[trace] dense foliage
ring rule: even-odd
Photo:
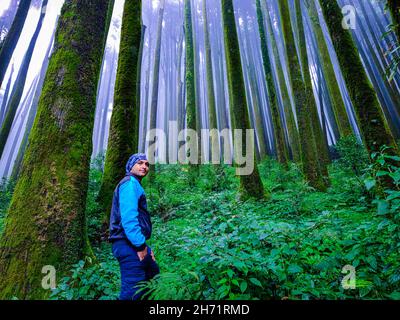
[[[400,159],[387,154],[385,149],[373,155],[374,162],[370,163],[367,157],[362,156],[365,152],[353,137],[338,143],[337,151],[341,158],[329,167],[332,184],[326,193],[317,192],[305,182],[298,167],[293,164],[286,171],[274,160],[265,160],[259,167],[265,188],[271,193],[271,198],[265,201],[253,200],[241,201],[237,191],[238,180],[234,176],[234,169],[229,167],[217,171],[211,166],[202,166],[199,182],[192,188],[187,188],[190,172],[187,167],[170,165],[159,167],[156,179],[150,186],[146,180],[145,186],[154,223],[154,232],[150,243],[161,269],[161,274],[144,286],[150,299],[400,299],[400,262],[397,257],[400,249],[399,229],[400,187],[400,166],[393,165],[393,161],[400,163]],[[69,275],[61,279],[51,299],[117,299],[119,287],[119,267],[112,255],[110,245],[105,242],[96,242],[101,235],[98,223],[102,220],[95,201],[100,185],[101,175],[100,166],[95,164],[92,168],[87,210],[89,233],[97,260],[88,258],[74,265]],[[342,285],[343,269],[348,264],[356,269],[356,289],[344,289]],[[394,180],[395,190],[381,190],[379,180],[386,175]],[[2,196],[2,209],[8,196]]]

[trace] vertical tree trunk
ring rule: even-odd
[[[32,105],[29,110],[27,122],[23,138],[16,158],[11,176],[11,179],[15,181],[18,179],[20,172],[22,162],[28,142],[28,138],[31,131],[36,114],[39,100],[42,90],[46,74],[47,69],[49,64],[49,56],[51,51],[53,47],[53,43],[55,34],[55,29],[54,31],[48,49],[47,49],[43,64],[40,73],[38,83],[36,87],[35,95],[33,99]]]
[[[160,59],[161,61],[161,45],[163,29],[162,24],[163,24],[164,10],[165,1],[162,0],[159,10],[157,30],[157,38],[155,50],[154,62],[153,77],[152,92],[152,96],[150,108],[150,124],[149,129],[152,130],[157,128],[158,103],[159,89]],[[152,165],[150,169],[150,178],[152,179],[154,171],[154,166]],[[149,159],[153,164],[155,159]]]
[[[2,102],[0,109],[0,128],[1,128],[6,112],[7,104],[10,93],[11,85],[13,77],[14,71],[14,65],[11,66],[11,71],[9,80],[8,80]]]
[[[96,90],[100,69],[108,1],[100,0],[91,1],[77,0],[65,2],[57,30],[54,54],[51,58],[35,121],[22,167],[6,219],[6,226],[0,241],[0,298],[40,299],[48,296],[49,291],[42,288],[42,268],[49,265],[55,268],[59,277],[74,263],[82,258],[87,248],[85,224],[85,208],[90,160],[92,149],[92,136]]]
[[[231,110],[233,126],[233,129],[243,129],[242,142],[246,141],[244,136],[246,129],[250,129],[250,123],[245,93],[243,74],[241,66],[240,50],[235,20],[234,9],[232,0],[222,0],[222,9],[224,36],[226,47],[226,57],[228,72]],[[254,160],[254,170],[251,174],[240,176],[241,188],[240,192],[243,198],[253,197],[258,198],[264,197],[264,190],[257,166],[256,162]],[[245,142],[242,146],[246,147]]]
[[[203,0],[203,19],[205,39],[205,50],[207,86],[208,113],[209,115],[209,129],[218,129],[217,118],[217,114],[215,96],[214,86],[213,69],[213,62],[211,48],[209,28],[207,6],[207,0]],[[216,151],[219,155],[219,135],[214,133],[211,136],[211,151]],[[219,160],[220,158],[216,159]]]
[[[263,14],[262,13],[260,0],[256,0],[257,18],[261,44],[263,63],[266,79],[268,90],[269,103],[271,111],[274,130],[274,134],[276,143],[276,147],[277,157],[278,161],[285,166],[287,166],[288,158],[288,154],[286,146],[285,137],[284,133],[277,101],[276,93],[276,89],[274,83],[272,73],[270,55],[268,51],[268,47],[264,24]]]
[[[308,10],[317,42],[320,55],[321,55],[321,63],[328,87],[330,96],[332,102],[332,106],[339,132],[342,137],[349,135],[353,133],[339,87],[331,59],[322,29],[319,20],[319,15],[314,0],[311,1],[307,2],[306,1]]]
[[[325,184],[329,185],[328,171],[327,166],[330,162],[329,150],[328,149],[327,139],[322,129],[312,85],[311,77],[309,67],[306,38],[301,5],[301,0],[295,0],[296,16],[299,40],[299,47],[302,71],[306,93],[307,106],[310,113],[314,139],[315,140],[316,152],[320,172],[325,180]]]
[[[375,93],[362,64],[358,53],[349,31],[342,28],[342,22],[343,16],[339,6],[335,1],[325,0],[320,0],[320,2],[327,25],[332,38],[334,47],[336,51],[342,72],[352,101],[362,137],[369,152],[372,153],[379,150],[381,146],[385,145],[394,147],[394,152],[398,153],[398,149],[387,123],[383,115],[382,110]]]
[[[138,68],[140,70],[139,51],[140,47],[142,30],[141,25],[141,1],[135,0],[125,0],[122,23],[120,49],[117,74],[116,79],[113,110],[110,124],[110,128],[103,179],[98,198],[99,202],[105,213],[105,224],[107,224],[111,206],[113,191],[118,182],[125,174],[125,165],[127,160],[132,153],[137,152],[138,146],[139,108],[137,96]]]
[[[268,13],[267,12],[268,17],[266,19],[268,32],[271,38],[271,47],[273,50],[273,55],[275,58],[275,63],[277,71],[277,80],[279,83],[281,94],[282,102],[285,114],[291,150],[292,152],[293,161],[297,163],[301,163],[301,156],[300,139],[298,130],[296,125],[296,121],[292,107],[287,86],[285,79],[281,62],[279,58],[279,54],[277,45],[275,37],[273,31],[273,27]]]
[[[291,85],[293,92],[298,124],[301,150],[301,156],[304,175],[312,186],[318,190],[326,190],[326,185],[319,168],[319,163],[316,150],[316,145],[312,125],[310,105],[311,99],[314,99],[312,90],[310,95],[310,87],[307,91],[303,78],[300,63],[298,59],[290,16],[289,5],[287,0],[281,0],[279,4],[287,57]],[[305,69],[308,75],[308,63]]]
[[[187,129],[191,129],[197,132],[198,128],[196,100],[195,73],[195,54],[193,44],[193,34],[192,15],[191,0],[185,0],[185,37],[186,59],[185,81],[186,83],[186,109],[187,125]],[[200,156],[200,147],[198,143],[195,147],[195,150],[190,150]]]
[[[28,72],[29,67],[34,49],[39,35],[46,12],[47,4],[48,0],[43,0],[41,12],[37,26],[35,31],[30,41],[29,45],[22,62],[12,92],[5,117],[1,127],[0,134],[0,157],[1,157],[16,113],[20,103],[24,88]]]
[[[17,12],[11,27],[2,45],[0,52],[0,87],[1,87],[3,80],[14,51],[19,39],[21,33],[31,4],[31,0],[21,0],[19,4]]]

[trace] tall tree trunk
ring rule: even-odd
[[[323,176],[325,180],[325,184],[329,185],[328,170],[327,166],[330,162],[329,150],[328,148],[327,139],[322,129],[320,119],[319,117],[310,74],[305,31],[301,3],[304,0],[294,0],[295,2],[297,26],[298,27],[299,45],[300,56],[306,94],[306,99],[312,126],[316,149],[316,153],[320,172]]]
[[[326,79],[334,113],[340,136],[344,137],[353,133],[341,93],[336,77],[332,62],[322,29],[319,20],[319,15],[314,0],[306,2],[308,11],[316,38],[319,52],[321,56],[321,62],[324,75]]]
[[[47,69],[49,64],[49,56],[51,51],[53,47],[53,43],[55,34],[55,29],[52,36],[52,37],[43,62],[39,77],[38,83],[36,87],[35,95],[33,99],[32,105],[29,110],[27,122],[23,138],[16,158],[11,176],[11,179],[15,181],[18,179],[20,172],[23,158],[28,142],[28,138],[31,131],[36,114],[39,100],[42,90],[46,74]]]
[[[162,1],[159,11],[157,30],[157,38],[155,50],[154,63],[153,76],[152,91],[152,95],[150,109],[150,125],[149,129],[152,130],[157,128],[158,103],[159,91],[159,81],[161,53],[162,35],[163,28],[162,26],[163,22],[165,1],[163,0]],[[150,169],[150,178],[154,177],[153,176],[155,166],[152,165]],[[149,158],[150,162],[154,163],[155,159]],[[154,155],[150,155],[151,158]]]
[[[14,63],[11,67],[11,71],[9,79],[7,83],[5,91],[0,109],[0,128],[1,128],[6,112],[7,104],[10,93],[11,85],[13,77],[14,71]]]
[[[255,71],[255,64],[253,54],[253,48],[251,44],[251,40],[249,35],[248,20],[246,16],[243,19],[243,28],[240,28],[239,37],[239,45],[243,47],[242,63],[247,71],[244,75],[245,86],[247,83],[248,95],[249,113],[251,126],[255,128],[257,145],[258,145],[257,151],[257,156],[261,159],[265,158],[267,152],[266,133],[267,129],[264,125],[262,109],[262,102],[260,98]]]
[[[139,51],[140,47],[142,30],[141,25],[141,12],[142,2],[137,0],[125,0],[122,22],[120,49],[118,61],[118,67],[116,79],[113,111],[110,124],[110,130],[107,149],[102,183],[98,198],[99,202],[105,213],[105,225],[107,225],[111,206],[113,191],[117,183],[125,174],[125,165],[127,160],[131,154],[137,152],[138,147],[139,109],[137,94],[138,70],[140,68]]]
[[[51,58],[35,121],[22,167],[20,178],[17,182],[6,220],[6,226],[0,241],[0,298],[40,299],[46,297],[50,292],[41,286],[43,266],[54,266],[58,277],[68,270],[71,264],[81,259],[88,248],[85,226],[85,208],[92,143],[95,98],[103,50],[103,42],[108,1],[100,0],[93,1],[78,0],[65,2],[58,27],[54,53]]]
[[[319,169],[320,168],[316,150],[316,145],[313,130],[310,107],[311,99],[314,99],[312,91],[306,89],[306,85],[303,81],[302,71],[296,50],[288,2],[287,0],[278,1],[279,4],[287,57],[291,85],[293,92],[298,124],[301,150],[301,156],[304,175],[311,185],[318,190],[326,190],[326,184]],[[308,75],[308,63],[305,69]]]
[[[209,27],[207,7],[207,0],[203,0],[203,20],[205,39],[205,57],[207,84],[207,97],[208,103],[209,125],[209,129],[214,130],[212,129],[218,130],[217,117],[216,103],[215,96],[214,83],[213,72],[213,62],[211,48]],[[218,132],[214,131],[211,135],[211,153],[215,152],[219,155],[220,154],[219,145],[219,137]],[[219,163],[220,157],[218,159],[214,159]],[[213,161],[213,154],[211,154],[212,159]]]
[[[15,151],[25,120],[29,107],[32,102],[34,95],[36,86],[38,82],[38,75],[32,82],[30,86],[24,99],[21,101],[19,113],[16,116],[16,120],[19,119],[13,125],[11,130],[16,129],[15,134],[10,142],[11,146],[10,151],[6,154],[4,154],[6,160],[6,165],[4,171],[4,176],[8,176],[10,169],[12,166],[12,162]]]
[[[378,151],[382,145],[392,146],[395,153],[398,153],[398,148],[385,120],[381,107],[363,66],[349,30],[343,29],[342,24],[343,16],[339,6],[335,1],[325,0],[320,0],[321,7],[337,54],[341,69],[352,101],[362,137],[369,152],[372,153]]]
[[[279,83],[281,94],[282,102],[285,114],[286,121],[292,154],[293,161],[297,163],[301,163],[301,154],[300,139],[298,130],[296,125],[296,121],[292,107],[287,85],[285,79],[281,62],[279,58],[279,54],[276,40],[273,32],[273,28],[269,14],[267,13],[267,19],[266,17],[268,33],[271,38],[271,47],[273,51],[273,55],[275,58],[275,63],[277,71],[277,80]]]
[[[2,155],[14,118],[20,103],[24,88],[28,72],[29,67],[35,46],[39,35],[46,12],[48,0],[43,0],[41,13],[39,19],[36,29],[31,39],[27,50],[25,54],[18,73],[10,99],[5,117],[0,130],[0,156]]]
[[[152,33],[148,32],[149,46],[148,50],[147,63],[146,79],[145,88],[145,98],[143,108],[144,112],[143,119],[143,126],[141,142],[141,149],[140,151],[144,153],[146,148],[146,133],[148,128],[147,123],[148,116],[149,112],[150,87],[151,66],[152,48],[151,34]]]
[[[263,12],[262,14],[261,4],[260,0],[256,0],[257,16],[258,26],[260,35],[262,55],[264,69],[268,90],[269,103],[271,111],[276,145],[277,158],[279,162],[285,166],[287,166],[288,158],[288,154],[286,145],[284,132],[281,120],[276,94],[276,89],[274,84],[271,66],[271,62],[264,25]]]
[[[0,53],[0,87],[1,87],[3,80],[14,51],[19,39],[21,33],[31,4],[31,0],[21,0],[19,4],[17,12],[11,27],[2,45]]]
[[[195,54],[193,44],[193,34],[192,15],[191,0],[185,0],[185,9],[184,7],[185,15],[184,23],[185,25],[185,37],[186,59],[185,81],[186,83],[186,107],[187,125],[187,129],[191,129],[197,132],[198,128],[197,113],[196,93],[195,80]],[[201,145],[197,144],[194,150],[190,150],[200,157],[200,146]],[[191,183],[194,181],[190,181]]]
[[[228,71],[231,111],[233,125],[233,129],[243,129],[242,140],[245,151],[246,149],[246,142],[245,133],[246,129],[251,129],[246,99],[245,95],[244,80],[241,65],[240,51],[237,31],[236,27],[234,9],[232,0],[222,0],[222,9],[224,36],[226,47],[226,59]],[[264,189],[254,156],[254,169],[252,173],[248,175],[240,175],[240,191],[243,198],[253,197],[258,198],[264,197]],[[256,153],[253,149],[250,151]]]

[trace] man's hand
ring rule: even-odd
[[[147,245],[143,251],[138,251],[137,254],[139,258],[140,261],[144,260],[148,253],[148,252]]]
[[[152,252],[151,250],[151,256],[154,262],[155,261],[156,261],[154,254],[153,250]]]

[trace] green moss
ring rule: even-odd
[[[213,64],[211,52],[210,37],[207,8],[207,0],[203,0],[203,13],[204,21],[205,47],[206,68],[207,86],[207,100],[208,104],[209,126],[210,129],[218,129],[217,120],[217,113],[215,95],[214,87],[213,70]],[[219,143],[217,134],[211,137],[211,144],[212,150],[219,150]]]
[[[301,60],[302,74],[304,78],[305,92],[305,106],[308,111],[308,115],[311,119],[312,130],[314,138],[316,150],[316,157],[321,177],[324,181],[324,190],[329,183],[328,170],[327,166],[330,162],[327,139],[323,130],[322,129],[319,117],[315,98],[312,87],[312,83],[310,74],[306,40],[304,30],[303,19],[301,7],[299,0],[295,0],[297,26],[298,28],[300,56]]]
[[[271,110],[274,133],[276,144],[277,158],[279,162],[286,166],[288,161],[288,154],[283,127],[281,121],[281,117],[277,101],[276,90],[273,79],[270,57],[267,42],[264,26],[264,21],[261,6],[260,0],[256,0],[257,16],[259,31],[260,35],[263,63],[268,89],[269,104]]]
[[[278,78],[279,84],[281,91],[288,132],[292,154],[292,159],[297,163],[301,162],[301,152],[299,139],[299,135],[291,103],[287,86],[283,72],[283,68],[279,59],[279,54],[276,42],[275,37],[272,31],[272,27],[270,17],[268,17],[267,22],[268,29],[268,33],[271,38],[271,43],[276,64],[277,68]]]
[[[313,27],[314,32],[317,40],[318,49],[321,56],[321,63],[332,103],[332,107],[338,127],[340,135],[343,137],[350,135],[353,133],[347,113],[335,74],[332,62],[321,26],[319,23],[319,18],[316,6],[314,1],[310,1],[307,5],[308,10]]]
[[[56,34],[55,49],[50,62],[38,108],[38,112],[29,139],[29,144],[23,162],[20,176],[15,189],[6,220],[6,226],[0,241],[0,298],[10,298],[15,296],[21,299],[33,298],[40,299],[46,297],[50,292],[41,288],[42,266],[53,265],[57,272],[57,277],[61,276],[71,264],[79,260],[85,253],[85,206],[92,141],[96,89],[101,60],[104,31],[108,1],[91,2],[78,0],[73,2],[67,1],[63,7]]]
[[[230,107],[233,129],[251,129],[245,92],[244,81],[241,65],[240,51],[234,13],[233,3],[232,0],[222,0],[222,9],[224,36],[226,52],[226,56],[228,75],[228,79],[230,98]],[[262,198],[265,196],[263,186],[256,163],[254,163],[254,170],[252,174],[244,176],[240,176],[240,190],[243,198],[253,197],[256,198]],[[245,141],[244,136],[241,141]],[[244,131],[242,135],[246,135]],[[245,150],[245,142],[243,145]]]
[[[368,78],[349,30],[345,30],[340,26],[343,18],[340,8],[335,1],[325,0],[320,0],[323,12],[333,43],[347,87],[351,99],[362,136],[369,153],[377,152],[382,145],[392,146],[395,153],[398,153],[398,149],[394,139],[390,131],[375,92]]]
[[[133,0],[125,1],[122,25],[120,49],[115,87],[113,113],[111,119],[110,128],[103,179],[101,188],[99,194],[99,201],[105,213],[105,223],[108,223],[108,219],[112,201],[113,191],[118,181],[124,177],[125,173],[125,165],[127,160],[131,154],[137,152],[138,146],[139,116],[139,108],[136,87],[138,79],[137,75],[137,71],[140,67],[139,56],[139,51],[141,40],[141,1]]]
[[[303,70],[307,71],[302,73],[295,46],[295,41],[293,35],[289,8],[287,0],[279,2],[280,11],[287,56],[291,86],[293,91],[298,123],[303,171],[311,186],[319,190],[326,190],[326,180],[323,179],[320,163],[318,160],[316,139],[314,135],[313,121],[318,121],[315,125],[319,125],[319,120],[313,118],[313,108],[315,109],[315,102],[311,86],[310,76],[308,72],[308,63],[307,58],[304,54],[302,55],[303,63]]]
[[[195,73],[195,56],[193,36],[192,16],[191,1],[189,0],[185,0],[185,12],[184,16],[185,38],[186,62],[185,74],[186,90],[186,109],[187,125],[187,129],[191,129],[199,132],[198,122],[197,115],[196,96]],[[198,170],[197,166],[191,166],[192,176],[194,177],[198,175]],[[198,150],[194,150],[200,158],[200,143],[195,148]],[[192,184],[195,181],[191,181]]]

